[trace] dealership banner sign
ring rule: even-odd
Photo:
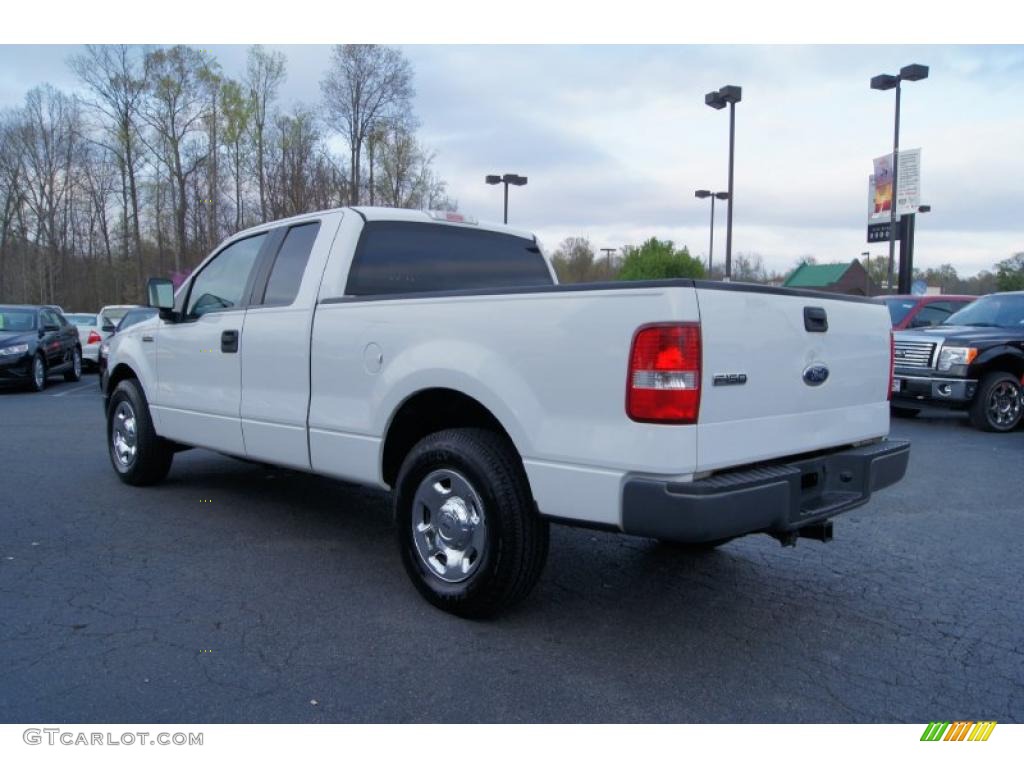
[[[892,153],[873,159],[874,173],[869,179],[868,223],[889,220],[893,203],[893,158]],[[899,154],[899,169],[896,194],[896,213],[898,217],[904,214],[915,213],[920,205],[920,163],[921,149],[902,150]]]

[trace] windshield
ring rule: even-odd
[[[96,325],[97,316],[89,314],[71,314],[64,316],[73,324],[82,327],[87,327]]]
[[[121,331],[131,326],[150,318],[156,315],[158,310],[154,308],[144,308],[146,309],[132,310],[128,311],[117,325],[117,331]]]
[[[892,325],[896,326],[906,317],[916,304],[916,300],[899,298],[891,298],[884,301],[889,311]]]
[[[103,310],[102,312],[103,316],[110,320],[114,325],[129,311],[134,307],[111,307]]]
[[[983,297],[948,317],[941,325],[1017,328],[1024,328],[1024,294],[995,294]]]
[[[0,331],[7,332],[21,332],[34,330],[36,326],[36,311],[31,309],[20,309],[0,307]]]

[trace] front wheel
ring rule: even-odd
[[[537,513],[520,458],[506,438],[482,429],[453,429],[431,434],[418,443],[404,461],[396,484],[395,505],[398,542],[404,566],[417,589],[433,605],[460,616],[477,618],[496,614],[525,598],[538,580],[548,553],[549,524]]]
[[[1009,373],[996,371],[985,374],[979,384],[975,398],[970,407],[970,418],[973,426],[981,430],[997,432],[1010,432],[1020,423],[1022,415],[1022,391],[1020,379]]]
[[[158,436],[155,432],[145,396],[137,381],[129,379],[120,382],[111,396],[108,408],[107,421],[108,450],[112,464],[120,479],[127,484],[137,486],[151,485],[162,481],[169,472],[173,458],[173,447],[169,442]]]
[[[81,380],[82,372],[82,359],[81,352],[77,347],[73,350],[72,359],[72,368],[63,375],[66,382],[77,382]]]
[[[41,354],[36,354],[31,363],[29,385],[30,389],[36,392],[41,392],[46,388],[47,380],[47,371],[45,361]]]

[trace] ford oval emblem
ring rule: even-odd
[[[803,380],[809,386],[819,386],[827,380],[829,375],[829,369],[824,365],[820,364],[816,364],[807,367],[803,372]]]

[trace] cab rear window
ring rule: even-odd
[[[358,296],[482,289],[552,286],[553,281],[544,258],[534,240],[507,234],[464,227],[413,222],[368,222],[365,227],[354,256],[346,290],[346,294]]]

